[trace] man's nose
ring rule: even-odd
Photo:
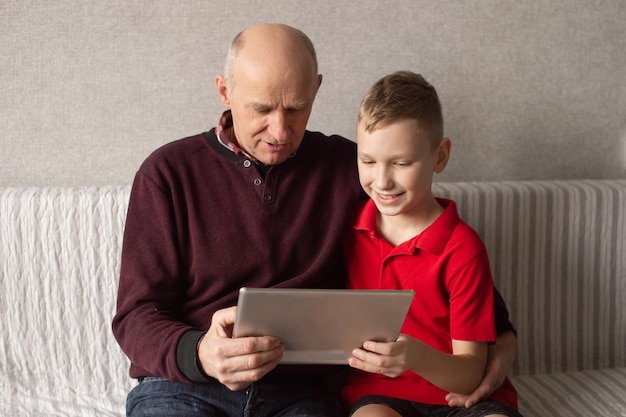
[[[286,142],[289,137],[289,129],[288,118],[283,111],[274,111],[270,116],[268,127],[268,133],[275,139],[279,142]]]

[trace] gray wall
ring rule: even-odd
[[[1,0],[0,11],[0,186],[129,184],[142,160],[160,144],[212,128],[222,110],[212,83],[222,64],[229,41],[240,29],[258,22],[281,21],[304,29],[317,45],[321,70],[325,77],[308,127],[353,138],[355,116],[361,96],[378,77],[401,68],[420,72],[438,88],[443,103],[447,134],[453,141],[452,160],[440,181],[626,177],[626,2],[621,0],[451,1],[398,0],[392,1],[233,1],[103,0]]]

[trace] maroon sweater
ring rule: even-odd
[[[200,382],[206,380],[196,365],[196,343],[210,325],[212,315],[216,310],[236,304],[239,287],[292,287],[335,288],[344,286],[345,273],[340,242],[358,200],[364,198],[357,177],[355,143],[337,136],[328,137],[316,132],[307,132],[297,153],[282,164],[270,167],[264,175],[243,155],[237,155],[219,144],[213,131],[167,144],[149,156],[136,174],[129,203],[123,245],[117,311],[113,321],[114,335],[131,361],[130,376],[161,376],[173,381]]]

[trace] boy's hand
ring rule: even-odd
[[[349,360],[349,365],[354,368],[373,373],[377,373],[394,378],[402,374],[412,367],[413,359],[411,353],[411,339],[401,334],[396,342],[378,342],[368,341],[364,342],[363,347],[352,350],[352,356]]]

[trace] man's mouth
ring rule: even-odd
[[[288,141],[286,141],[280,142],[275,139],[271,138],[267,139],[262,140],[267,144],[273,146],[280,146],[288,144]]]

